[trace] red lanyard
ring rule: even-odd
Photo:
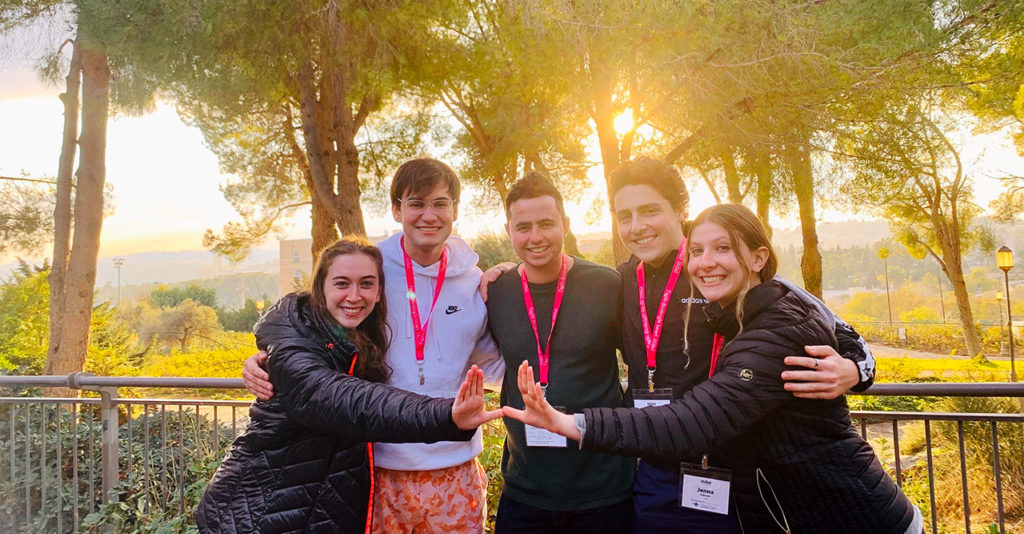
[[[713,342],[710,363],[709,376],[708,374],[709,380],[714,374],[715,370],[721,350],[724,344],[724,337],[716,332],[713,336]]]
[[[636,268],[636,274],[638,283],[639,305],[643,330],[648,372],[648,381],[649,389],[653,389],[653,377],[657,364],[657,351],[664,324],[664,319],[671,296],[685,262],[686,246],[685,238],[681,244],[673,264],[672,270],[659,304],[656,315],[654,329],[652,333],[646,306],[645,296],[646,290],[644,267],[643,261],[639,262]]]
[[[421,326],[420,317],[417,303],[414,276],[411,257],[405,252],[403,236],[401,243],[403,254],[406,278],[408,290],[407,294],[414,331],[415,355],[419,371],[420,384],[423,385],[425,381],[423,373],[424,351],[428,323],[445,279],[447,264],[447,249],[442,249],[438,274],[438,278],[430,308],[426,319]]]
[[[567,258],[563,253],[561,260],[561,266],[557,282],[551,317],[551,327],[547,339],[546,344],[542,349],[540,340],[535,306],[529,288],[525,267],[520,273],[522,289],[527,314],[534,332],[537,343],[539,370],[541,387],[545,392],[548,385],[548,377],[551,341],[557,318],[565,291],[568,267]]]

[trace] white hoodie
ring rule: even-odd
[[[391,372],[388,385],[432,397],[451,398],[455,396],[469,367],[475,364],[483,370],[487,387],[499,389],[504,373],[504,362],[487,328],[487,309],[477,290],[482,272],[476,266],[479,257],[461,238],[451,237],[446,242],[448,257],[446,276],[432,314],[428,317],[438,276],[439,262],[425,267],[412,261],[416,294],[421,324],[427,323],[423,372],[425,383],[420,385],[402,249],[400,231],[379,244],[384,260],[384,272],[388,313],[387,322],[391,332],[391,342],[385,358]],[[374,443],[375,464],[384,469],[415,471],[446,468],[462,464],[478,455],[482,450],[482,434],[479,429],[470,442],[455,442],[392,444]]]

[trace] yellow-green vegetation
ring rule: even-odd
[[[932,381],[971,382],[995,382],[1008,380],[1010,365],[1008,361],[997,360],[981,361],[960,358],[956,359],[948,357],[940,358],[924,358],[905,356],[892,356],[883,351],[876,351],[876,382],[898,383]]]
[[[1008,380],[1009,363],[1005,361],[980,361],[961,358],[921,358],[893,355],[892,351],[876,350],[878,382],[900,383],[945,381],[952,382],[987,382]],[[931,438],[938,532],[962,532],[964,526],[960,459],[957,422],[931,422]],[[991,423],[964,423],[964,443],[967,485],[970,502],[972,532],[990,532],[997,519]],[[1022,407],[1019,399],[980,398],[893,397],[849,396],[851,409],[881,411],[913,411],[971,413],[1021,413]],[[1024,532],[1024,424],[998,424],[1002,496],[1007,532]],[[928,485],[926,435],[924,421],[909,421],[899,424],[899,443],[904,492],[922,509],[927,520],[931,513]],[[869,422],[867,428],[869,441],[891,475],[895,476],[895,454],[891,422]]]

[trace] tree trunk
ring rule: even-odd
[[[336,198],[337,205],[341,217],[335,221],[342,235],[352,234],[366,236],[366,231],[360,204],[360,192],[358,175],[359,171],[359,165],[358,150],[354,142],[355,131],[345,131],[338,141],[340,153],[338,169],[338,194]]]
[[[942,251],[942,262],[940,262],[953,289],[959,316],[961,323],[966,347],[970,357],[985,360],[978,332],[974,323],[973,315],[963,274],[962,257],[959,236],[955,235],[959,227],[959,221],[954,214],[952,221],[947,222],[943,213],[933,207],[929,215]]]
[[[311,232],[312,239],[311,252],[314,266],[318,258],[319,253],[337,241],[339,236],[334,222],[327,210],[320,205],[319,199],[314,199],[312,203],[311,216],[311,221],[312,225]],[[313,273],[309,273],[311,277]]]
[[[629,253],[624,244],[618,237],[618,229],[617,220],[614,215],[613,200],[614,196],[611,187],[611,173],[621,164],[619,140],[614,128],[615,113],[610,79],[600,73],[595,73],[592,65],[591,74],[593,87],[592,96],[592,116],[598,138],[606,184],[606,188],[612,225],[612,243],[614,260],[617,264],[625,261],[629,257]]]
[[[74,232],[65,283],[62,338],[58,349],[47,362],[45,374],[65,374],[82,370],[86,360],[93,303],[97,259],[103,216],[106,132],[109,100],[109,70],[106,54],[87,41],[80,40],[82,72],[82,132],[79,144],[80,152],[74,207]]]
[[[803,252],[801,260],[801,269],[805,289],[820,299],[822,296],[822,261],[818,246],[819,241],[816,231],[816,222],[814,210],[814,194],[813,173],[809,154],[806,148],[798,146],[790,146],[786,150],[793,177],[795,190],[798,202],[803,240]]]
[[[773,235],[773,230],[770,223],[770,215],[772,170],[769,157],[764,151],[758,148],[754,148],[748,151],[748,158],[750,158],[750,165],[756,177],[757,185],[756,207],[758,216],[770,240]]]
[[[740,177],[736,167],[734,154],[731,149],[724,149],[720,151],[719,158],[723,166],[729,201],[734,204],[742,204],[743,198],[740,186]]]
[[[954,252],[948,256],[944,245],[944,261],[948,267],[947,276],[953,288],[957,307],[964,335],[965,345],[970,356],[984,361],[980,339],[974,321],[968,293],[963,275],[960,253]]]
[[[81,48],[76,42],[72,42],[72,55],[69,72],[66,78],[66,91],[60,95],[64,108],[64,127],[62,144],[57,176],[56,199],[54,214],[54,231],[53,260],[49,277],[49,344],[47,354],[47,361],[54,359],[61,346],[65,300],[64,293],[71,235],[73,173],[78,133],[79,107],[79,96],[81,85]]]

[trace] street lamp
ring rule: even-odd
[[[1014,265],[1013,251],[1004,245],[997,252],[997,265],[1004,273],[1004,277],[1007,307],[1007,318],[1011,371],[1010,376],[1011,382],[1016,382],[1017,379],[1015,369],[1015,352],[1012,327],[1012,313],[1009,284],[1008,281],[1008,274]]]
[[[996,292],[995,297],[999,314],[1000,334],[1000,356],[1008,356],[1008,348],[1005,339],[1005,335],[1006,325],[1003,321],[1003,309],[1002,305],[1004,298],[1003,292]]]
[[[118,257],[113,259],[114,265],[117,271],[117,302],[116,306],[119,306],[121,298],[121,267],[123,266],[125,259]]]
[[[885,280],[889,325],[890,330],[893,323],[892,319],[891,306],[887,265],[887,259],[892,253],[884,246],[878,250],[878,255],[883,261],[885,276]]]

